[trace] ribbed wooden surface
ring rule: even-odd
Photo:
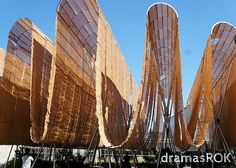
[[[223,131],[225,137],[230,146],[236,146],[236,133],[235,126],[236,120],[235,111],[236,107],[235,100],[235,83],[236,77],[235,72],[236,64],[236,45],[234,41],[234,37],[236,34],[236,28],[228,23],[220,22],[215,25],[212,29],[212,33],[211,33],[213,45],[213,84],[212,97],[214,105],[214,110],[216,117],[220,119],[221,123],[221,127]],[[210,131],[210,140],[217,139],[215,146],[220,148],[221,141],[220,137],[216,135],[214,137],[214,123],[212,123]],[[228,85],[226,84],[228,80]]]
[[[236,145],[235,118],[235,67],[233,63],[231,73],[229,68],[235,57],[235,44],[233,39],[236,33],[235,27],[226,23],[219,23],[214,26],[208,40],[200,66],[188,100],[187,109],[183,108],[181,63],[179,43],[178,16],[175,10],[167,4],[162,3],[152,5],[149,9],[147,15],[145,50],[141,84],[139,90],[111,30],[97,3],[93,0],[61,0],[57,10],[55,43],[51,42],[30,20],[24,18],[17,21],[10,30],[8,44],[6,53],[0,49],[0,144],[23,144],[30,145],[34,143],[41,144],[53,144],[73,146],[88,146],[98,125],[101,146],[143,149],[156,147],[162,131],[164,113],[169,117],[174,115],[174,137],[176,146],[186,149],[192,146],[200,147],[204,142],[208,130],[210,138],[213,138],[212,131],[213,112],[218,114],[225,88],[225,82],[228,75],[230,80],[226,90],[226,96],[221,117],[223,130],[230,145]]]

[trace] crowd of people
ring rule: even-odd
[[[78,153],[75,157],[72,153],[73,152],[67,152],[61,159],[57,158],[55,163],[56,167],[57,168],[88,168],[90,167],[89,163],[89,159],[87,154],[82,155]],[[30,150],[29,148],[25,148],[24,151],[24,153],[21,158],[22,166],[22,168],[31,168],[32,165],[35,160],[35,156],[32,152],[30,155]],[[122,160],[122,161],[121,165],[118,167],[125,168],[131,168],[131,166],[130,162],[131,158],[128,153],[127,151]],[[40,167],[41,164],[45,164],[44,161],[40,160],[36,160],[35,167]],[[108,163],[101,163],[101,165],[97,167],[102,168],[103,168],[107,167]],[[51,167],[53,163],[54,162],[50,162],[47,167]]]
[[[89,163],[87,155],[81,156],[83,155],[77,154],[77,156],[73,156],[72,153],[68,153],[61,161],[56,161],[56,168],[89,168]]]
[[[56,168],[89,168],[91,165],[91,161],[86,153],[82,155],[79,153],[75,155],[71,152],[67,150],[65,150],[57,151],[56,160],[56,162],[54,162],[48,158],[48,159],[44,160],[42,159],[42,155],[35,163],[36,157],[37,159],[37,154],[33,148],[31,151],[31,153],[29,148],[23,148],[25,149],[17,153],[18,162],[16,168],[31,168],[33,163],[35,162],[34,168],[38,168],[42,167],[46,168],[53,167],[53,162],[56,166]],[[115,168],[132,168],[130,167],[136,163],[133,160],[131,164],[131,162],[134,158],[133,159],[129,153],[130,152],[126,152],[124,156],[122,156],[120,161],[119,163],[118,158],[115,158],[116,162],[113,161],[111,166]],[[151,155],[144,155],[143,158],[146,162],[141,162],[136,165],[137,167],[142,168],[152,168],[156,167],[156,162],[158,153],[154,148],[151,153]],[[100,155],[102,156],[97,159],[100,159],[96,163],[94,167],[99,168],[107,168],[109,167],[108,158],[104,155]],[[180,167],[189,166],[194,167],[192,168],[203,167],[212,167],[210,163],[182,163],[181,162]],[[175,164],[173,163],[160,163],[160,168],[162,167],[166,167],[166,168],[175,166]],[[220,166],[232,167],[232,163],[225,164],[219,163],[215,163],[215,167]],[[163,154],[167,153],[171,153],[172,152],[167,149],[163,149]],[[198,153],[190,152],[185,154],[187,155],[195,155]]]
[[[88,158],[86,154],[84,155],[79,154],[79,153],[75,156],[70,152],[67,153],[67,154],[60,159],[57,158],[56,163],[56,168],[89,168],[89,162]],[[30,150],[29,148],[25,148],[24,151],[24,153],[20,154],[21,156],[21,162],[22,168],[31,168],[34,161],[35,161],[36,156],[33,151],[30,154]],[[42,165],[46,166],[47,167],[51,167],[53,163],[54,162],[47,162],[47,164],[43,163],[46,162],[41,160],[42,159],[38,159],[35,164],[35,167],[39,167]]]

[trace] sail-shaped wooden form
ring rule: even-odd
[[[216,122],[212,123],[211,128],[209,132],[210,136],[209,136],[211,141],[214,141],[213,144],[214,147],[219,149],[222,145],[220,137],[218,132],[214,132],[218,124],[223,131],[224,136],[229,146],[236,146],[236,133],[234,128],[236,120],[235,113],[236,106],[235,105],[235,98],[234,98],[236,94],[235,89],[236,85],[235,83],[236,79],[235,70],[236,66],[235,62],[236,56],[236,44],[233,37],[236,37],[236,28],[229,23],[223,22],[219,22],[214,25],[211,32],[212,40],[213,51],[212,60],[212,76],[213,74],[212,81],[212,98]]]
[[[31,123],[33,127],[31,130],[34,131],[34,124],[44,121],[44,120],[41,116],[36,118],[30,111],[32,106],[30,101],[32,97],[31,91],[32,81],[31,83],[32,75],[32,67],[33,62],[32,58],[38,58],[37,54],[40,50],[40,49],[44,51],[48,50],[48,53],[53,52],[53,45],[43,33],[35,26],[32,23],[28,18],[24,18],[17,21],[13,26],[9,34],[9,38],[7,48],[5,55],[4,61],[1,68],[2,68],[1,89],[3,89],[0,94],[6,94],[1,96],[1,100],[2,100],[1,104],[2,124],[4,124],[1,128],[3,133],[0,139],[2,144],[33,144],[30,137],[30,131]],[[39,45],[44,46],[39,49]],[[44,92],[43,94],[48,94]],[[33,134],[35,132],[31,132]]]
[[[153,4],[147,11],[146,36],[145,42],[142,77],[140,88],[138,88],[112,32],[97,2],[93,0],[60,0],[57,10],[55,39],[54,43],[45,35],[27,18],[20,19],[14,24],[9,34],[9,38],[6,52],[0,50],[0,144],[51,144],[73,146],[90,146],[95,139],[100,141],[101,146],[117,148],[133,148],[142,150],[159,146],[160,151],[164,143],[175,151],[175,146],[185,150],[192,146],[199,147],[205,142],[207,135],[210,140],[215,139],[214,123],[221,123],[220,128],[225,130],[224,134],[230,145],[236,145],[236,133],[233,128],[236,118],[234,113],[235,107],[235,63],[236,47],[234,40],[236,32],[235,27],[227,23],[217,23],[213,28],[208,40],[198,72],[188,99],[187,108],[184,109],[182,91],[182,79],[178,21],[178,14],[172,6],[164,3]],[[171,128],[170,118],[174,118],[174,129]],[[217,146],[218,140],[212,144]],[[98,131],[99,135],[95,136]]]

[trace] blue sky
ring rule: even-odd
[[[196,74],[211,28],[217,21],[226,21],[236,25],[236,0],[193,0],[189,1],[181,0],[164,0],[160,2],[165,2],[170,4],[177,10],[179,17],[179,22],[180,44],[181,51],[184,99],[186,101]],[[146,15],[146,11],[151,4],[160,1],[152,0],[98,0],[104,14],[110,25],[133,75],[138,85],[140,84],[143,61]],[[1,2],[0,9],[0,48],[6,48],[6,45],[8,33],[11,27],[16,20],[22,17],[27,17],[33,21],[41,30],[53,40],[54,39],[56,8],[59,0],[40,0],[36,1],[28,0],[5,0]]]

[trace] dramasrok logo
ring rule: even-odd
[[[231,159],[231,153],[206,153],[203,155],[181,155],[183,154],[177,155],[171,155],[167,153],[161,157],[161,162],[164,163],[174,163],[172,162],[179,163],[197,163],[210,162],[223,163],[221,162],[229,163],[231,162],[230,157]]]

